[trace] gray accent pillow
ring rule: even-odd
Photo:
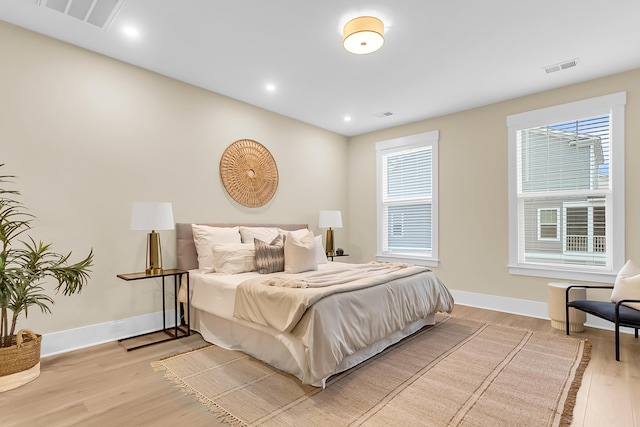
[[[285,235],[278,235],[269,244],[257,238],[254,238],[255,260],[256,270],[261,274],[265,274],[284,271],[284,249]]]

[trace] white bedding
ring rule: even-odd
[[[236,287],[241,283],[249,279],[260,277],[264,278],[269,277],[283,276],[285,273],[264,274],[260,274],[255,271],[229,275],[210,273],[205,273],[199,270],[190,270],[190,285],[192,293],[192,299],[191,303],[192,307],[202,310],[223,318],[231,320],[238,320],[233,317],[233,312],[235,301],[235,295]],[[349,264],[335,262],[318,265],[319,271],[328,271],[343,268]],[[310,272],[300,273],[293,275],[286,275],[303,278],[318,271],[308,271]]]
[[[283,273],[261,275],[255,272],[226,275],[206,273],[191,269],[190,273],[192,316],[191,326],[200,332],[206,340],[226,348],[242,350],[270,364],[295,375],[304,382],[323,387],[328,376],[347,369],[368,358],[427,324],[433,324],[435,311],[452,311],[454,299],[431,272],[427,281],[433,283],[431,292],[417,309],[412,308],[408,315],[403,305],[399,310],[387,310],[402,313],[389,316],[390,320],[377,321],[383,316],[371,316],[366,303],[359,304],[360,298],[345,295],[336,301],[326,297],[318,309],[310,308],[302,331],[300,327],[290,332],[282,332],[274,328],[235,318],[233,314],[236,296],[236,286],[252,278],[282,277]],[[319,265],[320,271],[340,270],[354,265],[335,262]],[[327,336],[323,330],[335,327],[335,323],[342,321],[348,323],[348,327]],[[352,314],[345,314],[344,302],[357,307]],[[294,276],[300,279],[319,272],[312,271],[289,276]],[[369,299],[374,292],[388,293],[390,288],[368,291]],[[344,335],[357,334],[355,346]],[[312,346],[322,349],[323,357],[315,356]],[[326,353],[335,355],[327,361]],[[373,301],[381,301],[377,296]],[[183,294],[181,300],[187,300]]]

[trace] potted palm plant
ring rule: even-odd
[[[8,390],[24,384],[36,378],[40,372],[40,346],[41,336],[27,330],[16,331],[16,325],[19,317],[23,314],[27,316],[29,307],[37,307],[44,313],[51,313],[50,304],[54,303],[53,299],[46,291],[46,286],[52,282],[56,293],[60,292],[64,295],[79,293],[88,281],[93,259],[93,250],[82,260],[74,264],[69,263],[71,252],[65,255],[51,251],[51,245],[35,240],[25,233],[31,229],[31,223],[34,218],[18,199],[20,192],[4,188],[8,184],[13,184],[14,175],[0,175],[0,391]]]

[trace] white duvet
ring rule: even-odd
[[[368,357],[380,351],[387,345],[414,331],[416,327],[425,324],[418,322],[440,311],[450,312],[453,308],[453,299],[447,289],[432,272],[412,267],[414,272],[406,277],[396,272],[389,275],[390,281],[375,279],[375,285],[363,287],[347,292],[329,292],[303,311],[293,328],[284,332],[270,326],[233,317],[236,303],[236,289],[238,285],[251,279],[255,282],[277,277],[304,281],[306,277],[323,276],[323,271],[335,271],[325,276],[338,277],[339,270],[347,270],[344,274],[349,275],[348,269],[363,269],[355,264],[335,263],[320,264],[320,272],[310,272],[288,275],[281,273],[262,275],[254,272],[231,275],[203,274],[197,271],[190,272],[190,281],[192,293],[191,304],[193,308],[229,321],[224,325],[219,321],[221,328],[233,329],[237,324],[271,336],[282,344],[291,357],[294,363],[265,360],[296,375],[306,384],[323,385],[327,377],[346,367],[343,362],[347,359],[360,360],[357,356],[365,350]],[[233,348],[250,349],[254,346],[248,342],[238,342]],[[264,360],[260,355],[252,354]]]

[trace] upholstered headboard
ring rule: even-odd
[[[176,223],[176,241],[177,269],[189,270],[198,268],[198,263],[197,254],[192,231],[191,223]],[[308,224],[270,224],[222,223],[197,223],[195,224],[206,225],[216,227],[231,227],[240,226],[263,227],[278,227],[285,230],[296,230],[304,228],[308,228]]]

